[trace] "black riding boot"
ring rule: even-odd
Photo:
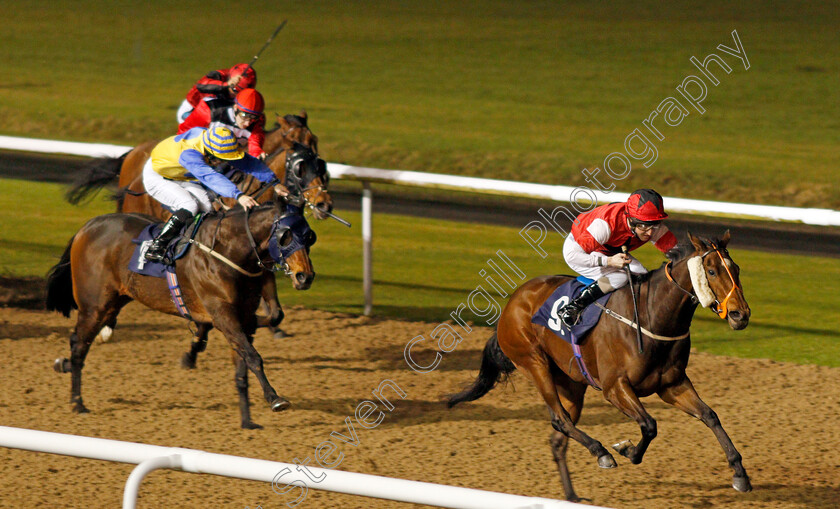
[[[162,227],[160,232],[157,237],[153,240],[145,254],[145,259],[152,262],[164,262],[166,249],[170,241],[178,235],[184,225],[192,219],[193,215],[185,209],[180,209],[173,214]]]
[[[577,324],[580,314],[586,307],[594,302],[605,294],[601,289],[596,281],[583,289],[580,295],[570,302],[559,311],[561,321],[569,328]]]

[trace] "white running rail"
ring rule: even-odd
[[[441,188],[513,196],[519,196],[569,202],[575,187],[457,176],[409,171],[388,170],[329,163],[328,167],[331,177],[423,187]],[[705,215],[723,217],[736,217],[798,222],[815,225],[840,226],[840,211],[828,209],[784,207],[664,197],[669,212]],[[0,136],[0,149],[78,155],[96,157],[116,157],[133,148],[125,146],[44,140],[5,136]],[[630,194],[617,192],[606,193],[592,190],[598,201],[604,203],[625,200]]]
[[[276,482],[281,489],[287,487],[286,483],[277,482],[278,476],[285,469],[292,471],[297,467],[293,464],[220,454],[191,449],[167,447],[10,427],[0,426],[0,446],[25,450],[138,465],[128,478],[123,497],[123,509],[135,509],[140,484],[145,476],[153,470],[166,468],[271,483],[273,490]],[[310,487],[334,492],[456,509],[570,509],[592,507],[563,501],[515,495],[357,473],[308,467],[316,477],[326,473],[324,480]]]

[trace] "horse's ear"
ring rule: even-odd
[[[724,249],[725,249],[729,242],[731,237],[730,235],[730,231],[727,229],[722,238],[721,238],[719,242],[719,246]]]
[[[687,234],[688,239],[694,247],[696,251],[702,252],[708,250],[703,241],[703,240],[695,236],[689,231]]]
[[[284,116],[283,116],[278,113],[276,113],[277,123],[286,130],[289,126],[289,125],[287,121]]]
[[[307,120],[308,118],[307,113],[305,109],[301,109],[300,113],[299,115],[302,120],[303,125],[308,127],[307,124]]]

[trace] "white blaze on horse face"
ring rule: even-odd
[[[700,304],[704,307],[709,307],[715,301],[715,297],[710,287],[703,265],[703,261],[701,256],[695,256],[688,260],[687,265],[691,279],[692,285]]]

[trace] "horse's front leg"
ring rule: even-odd
[[[247,367],[257,378],[264,392],[264,396],[273,411],[281,411],[287,409],[290,405],[289,401],[278,395],[267,379],[264,371],[262,358],[253,346],[245,327],[237,317],[234,310],[222,308],[212,313],[214,317],[214,326],[225,335],[234,351],[243,359]],[[253,331],[255,323],[250,323],[247,329]],[[255,321],[255,317],[252,315],[248,318]],[[243,423],[246,418],[243,413]]]
[[[263,276],[261,291],[262,302],[267,315],[264,320],[258,320],[257,327],[268,327],[276,339],[281,339],[288,336],[279,326],[285,316],[277,296],[276,278],[274,273],[266,272]]]
[[[236,352],[232,352],[233,361],[236,369],[235,381],[240,400],[239,404],[241,417],[241,427],[244,429],[263,429],[261,425],[254,423],[251,419],[249,398],[248,391],[248,368],[245,361]]]
[[[723,428],[715,412],[700,399],[687,375],[680,383],[670,386],[659,391],[658,394],[662,400],[699,419],[712,430],[724,450],[728,463],[734,472],[733,487],[739,492],[748,492],[752,490],[750,480],[742,464],[742,457]]]
[[[626,457],[634,464],[640,464],[650,443],[657,436],[657,428],[656,421],[648,414],[627,380],[622,378],[604,389],[604,397],[626,415],[636,421],[640,426],[642,437],[638,445],[634,446],[631,441],[627,440],[614,445],[613,448],[622,455]]]

